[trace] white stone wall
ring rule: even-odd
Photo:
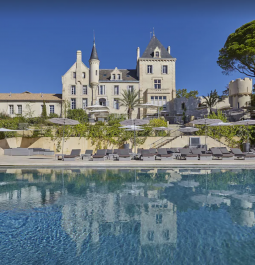
[[[92,97],[92,90],[90,86],[89,77],[89,68],[82,62],[81,53],[80,51],[77,51],[77,60],[72,66],[62,77],[62,99],[67,102],[71,103],[71,98],[75,98],[76,100],[76,108],[82,108],[82,103],[83,99],[87,99],[89,105],[91,105]],[[76,86],[76,91],[75,95],[72,95],[71,90],[72,86]],[[83,86],[87,86],[87,94],[83,94]],[[76,73],[76,79],[73,75],[73,73]],[[85,78],[84,76],[83,72],[84,74],[85,72]]]
[[[160,79],[161,81],[161,91],[165,90],[166,94],[168,94],[169,101],[175,98],[176,91],[175,74],[175,60],[177,59],[149,59],[139,58],[138,64],[139,66],[139,75],[140,87],[141,93],[143,93],[148,89],[154,89],[154,79]],[[164,75],[162,71],[163,65],[167,65],[168,69],[168,73]],[[147,67],[148,65],[152,65],[153,69],[153,71],[151,74],[147,73]],[[148,93],[148,95],[146,99],[144,99],[148,101],[150,98],[150,93]]]
[[[104,98],[106,101],[106,105],[109,107],[110,113],[117,114],[127,114],[127,111],[125,107],[119,105],[119,109],[115,109],[114,106],[114,99],[120,99],[122,98],[122,94],[126,89],[127,91],[129,86],[133,86],[134,87],[134,91],[138,91],[139,89],[139,82],[126,82],[122,81],[122,82],[117,81],[113,81],[111,82],[100,82],[98,86],[103,85],[105,86],[105,94],[103,95],[99,95],[98,93],[98,89],[96,89],[96,103],[98,104],[100,99]],[[115,85],[119,87],[119,94],[117,95],[114,94],[114,89]],[[133,112],[133,118],[137,117],[138,108],[135,108]]]
[[[3,102],[0,102],[0,112],[3,113],[7,114],[11,117],[16,117],[18,113],[18,105],[22,105],[22,116],[30,118],[31,117],[37,117],[41,116],[42,110],[43,100],[43,96],[41,102],[37,101],[36,102],[22,101],[11,101],[11,100]],[[50,113],[50,105],[54,105],[54,113],[55,113],[60,116],[61,114],[61,102],[49,102],[45,102],[47,113],[48,116]],[[14,110],[14,114],[10,114],[10,105],[13,105]]]
[[[247,102],[250,102],[251,98],[252,90],[252,79],[250,78],[246,78],[242,79],[241,78],[234,80],[230,81],[229,86],[229,94],[231,107],[236,108],[240,108],[244,106],[246,106]]]

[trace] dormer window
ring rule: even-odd
[[[154,51],[154,58],[161,58],[161,52],[159,48],[160,47],[156,47]]]
[[[122,79],[121,78],[121,75],[120,74],[116,75],[118,76],[118,80]]]
[[[112,74],[112,79],[115,80],[116,78],[115,79],[115,74]]]

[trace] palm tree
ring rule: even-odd
[[[213,92],[211,89],[211,92],[206,96],[202,96],[205,100],[206,101],[202,104],[204,105],[208,108],[210,109],[210,114],[212,114],[212,109],[218,102],[222,100],[220,96],[218,94],[216,90],[216,88]]]
[[[122,93],[122,97],[120,100],[119,98],[120,106],[123,106],[127,108],[127,111],[128,119],[131,119],[132,117],[132,112],[134,109],[139,103],[139,91],[127,90],[126,90]]]

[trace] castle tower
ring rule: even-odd
[[[240,79],[240,78],[235,80],[230,81],[229,86],[229,94],[230,106],[234,108],[239,108],[237,109],[244,107],[249,103],[251,99],[252,89],[252,79],[248,78]]]
[[[94,42],[90,58],[89,62],[90,66],[90,85],[92,89],[92,100],[91,104],[94,105],[96,101],[96,89],[99,83],[99,66],[100,62],[98,56],[95,43],[95,39]]]

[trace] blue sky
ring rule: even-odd
[[[228,76],[222,74],[222,69],[216,64],[220,48],[222,48],[229,34],[242,25],[254,19],[254,4],[244,1],[238,1],[224,2],[216,1],[212,3],[204,1],[193,2],[179,1],[178,4],[172,1],[148,1],[143,4],[141,2],[132,0],[128,2],[106,1],[83,2],[75,0],[71,1],[64,0],[60,1],[45,1],[41,3],[37,1],[13,1],[0,8],[0,93],[19,93],[25,91],[51,93],[62,93],[61,76],[69,69],[76,59],[76,51],[81,49],[83,61],[87,66],[93,43],[93,30],[95,30],[97,50],[99,56],[101,69],[109,69],[117,67],[121,69],[126,68],[132,69],[136,67],[136,48],[140,47],[142,54],[150,40],[150,33],[154,27],[156,36],[165,47],[171,45],[171,55],[176,58],[176,89],[186,88],[190,90],[198,90],[200,95],[205,95],[212,90],[217,89],[220,94],[231,79],[246,77],[236,72]]]

